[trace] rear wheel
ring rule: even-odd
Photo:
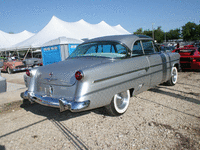
[[[8,74],[12,74],[13,72],[13,70],[8,67],[7,70]]]
[[[117,94],[115,94],[110,104],[111,105],[106,106],[105,108],[106,108],[108,113],[113,116],[117,116],[121,115],[126,112],[127,108],[128,109],[130,98],[130,93],[128,89],[127,91],[121,92]]]
[[[177,82],[178,76],[178,72],[176,67],[172,67],[171,73],[171,77],[169,81],[168,79],[167,83],[166,81],[167,85],[172,86],[176,84]]]

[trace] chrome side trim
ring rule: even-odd
[[[71,110],[69,111],[76,112],[81,111],[81,110],[86,108],[90,105],[90,101],[88,100],[81,102],[72,101],[62,98],[63,99],[54,98],[46,96],[43,96],[35,94],[32,92],[25,91],[24,93],[21,93],[21,97],[24,99],[29,99],[30,102],[34,102],[38,103],[42,105],[53,107],[60,108],[60,112],[62,112],[66,110]]]
[[[94,80],[93,83],[95,83],[103,81],[114,78],[122,76],[128,74],[143,70],[147,70],[146,71],[150,68],[157,67],[157,66],[161,66],[162,65],[163,67],[164,63],[166,65],[168,63],[174,62],[180,60],[178,59],[176,60],[170,61],[161,63],[161,64],[152,65],[152,66],[139,69],[127,72],[120,74],[119,74],[112,76],[100,79]],[[164,70],[161,70],[157,71],[152,73],[152,74],[158,72],[162,71]],[[170,67],[166,68],[167,69]],[[150,75],[149,73],[148,75]]]

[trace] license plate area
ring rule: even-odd
[[[37,90],[38,88],[38,92],[41,92],[45,95],[51,97],[54,95],[54,89],[53,85],[41,84],[42,85],[38,86]]]

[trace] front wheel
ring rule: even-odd
[[[13,72],[13,70],[8,67],[7,70],[8,74],[12,74]]]
[[[117,94],[115,94],[110,104],[111,105],[106,106],[105,108],[106,108],[108,113],[113,116],[117,116],[121,115],[126,112],[127,108],[128,109],[130,98],[130,92],[128,89],[127,91],[121,92]]]
[[[176,67],[172,67],[171,73],[171,77],[169,81],[168,79],[167,83],[166,81],[167,85],[172,86],[176,84],[177,82],[178,76],[178,72]]]

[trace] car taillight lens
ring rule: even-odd
[[[78,71],[75,73],[75,77],[78,81],[82,79],[83,78],[83,74],[82,71]]]
[[[29,70],[26,70],[26,75],[29,76],[31,75]]]

